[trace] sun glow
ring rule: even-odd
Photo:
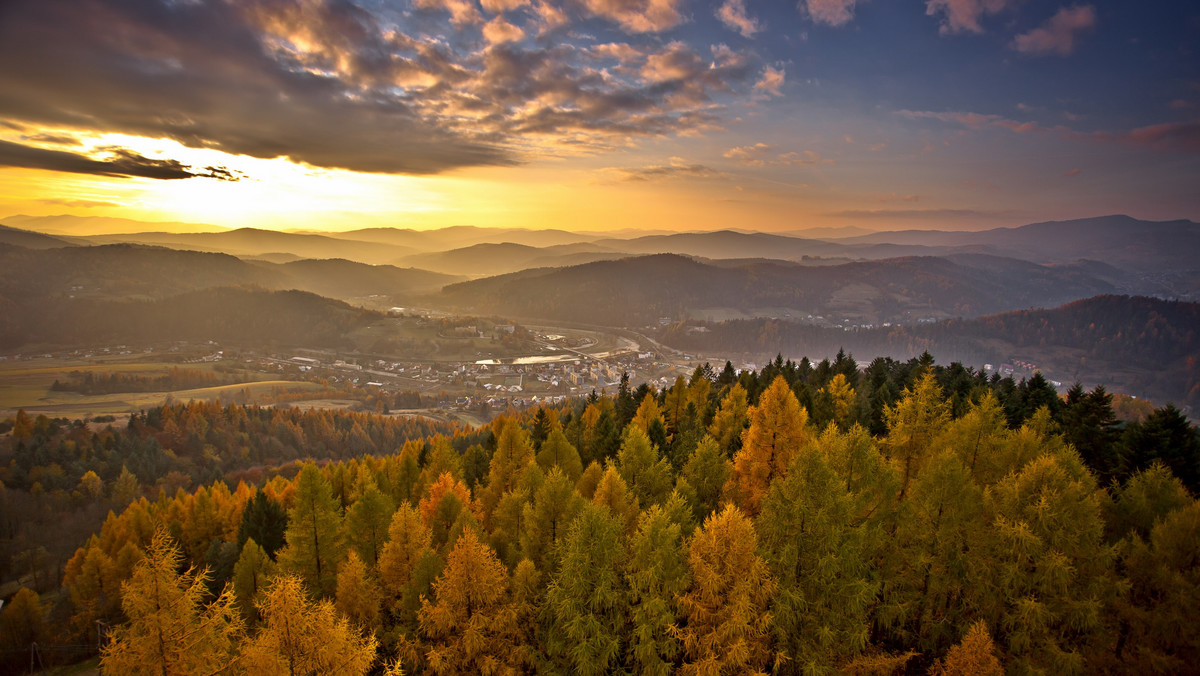
[[[286,157],[263,159],[225,153],[216,149],[192,148],[174,141],[119,134],[81,134],[72,130],[41,130],[44,137],[56,134],[75,138],[79,144],[65,149],[95,159],[104,160],[118,147],[152,160],[174,159],[199,174],[215,167],[229,172],[233,180],[203,177],[166,180],[132,177],[105,177],[22,169],[4,169],[6,192],[0,199],[23,211],[62,211],[62,207],[86,207],[92,215],[124,215],[141,219],[201,222],[233,227],[344,229],[385,225],[404,227],[432,225],[429,216],[443,212],[453,200],[438,184],[444,179],[353,172],[348,170],[319,168],[297,163]],[[21,198],[37,193],[55,195],[32,204]],[[63,150],[62,144],[38,144],[46,149]]]

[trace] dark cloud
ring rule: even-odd
[[[453,22],[445,11],[402,12],[375,5],[370,11],[348,0],[7,0],[0,3],[0,116],[37,126],[133,134],[263,158],[285,157],[317,166],[371,172],[429,174],[466,166],[515,164],[545,145],[592,150],[627,144],[629,136],[670,134],[715,126],[718,107],[715,97],[734,93],[754,76],[748,57],[725,49],[703,60],[678,44],[648,55],[660,68],[617,67],[584,49],[537,39],[539,14],[525,14],[524,40],[488,46],[477,22]]]
[[[233,181],[239,180],[240,175],[221,167],[208,167],[198,171],[176,160],[148,158],[127,149],[112,147],[102,149],[108,156],[104,159],[97,159],[71,152],[34,147],[0,140],[0,166],[7,166],[114,177],[137,177],[166,180],[202,177]]]
[[[65,134],[37,133],[39,134],[22,135],[21,140],[26,141],[31,141],[37,143],[74,146],[79,145],[79,141],[76,137]]]

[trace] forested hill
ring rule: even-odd
[[[122,343],[143,344],[161,341],[214,341],[238,345],[268,345],[322,347],[342,347],[348,333],[381,317],[380,313],[352,307],[343,302],[300,291],[271,291],[254,287],[228,287],[195,291],[162,299],[141,301],[54,299],[18,308],[10,301],[0,307],[0,349],[11,349],[25,345],[70,346]]]
[[[1130,393],[1194,407],[1200,404],[1200,304],[1135,296],[1101,295],[1050,309],[1024,310],[970,319],[958,319],[932,324],[893,327],[849,332],[775,320],[734,321],[718,323],[684,323],[670,326],[662,341],[682,349],[720,353],[770,354],[780,350],[785,353],[832,354],[842,347],[857,353],[908,358],[927,351],[972,364],[1000,363],[1015,359],[1036,363],[1063,382],[1080,379]]]
[[[613,261],[602,261],[559,269],[532,270],[445,287],[439,299],[463,308],[482,309],[513,315],[621,326],[645,325],[663,316],[677,318],[699,309],[719,307],[746,311],[762,308],[784,308],[794,313],[844,312],[867,322],[897,321],[904,316],[976,316],[1024,307],[1053,305],[1114,290],[1112,283],[1076,267],[1057,268],[990,256],[962,256],[955,258],[909,257],[826,266],[809,266],[779,261],[757,260],[715,265],[668,253]]]
[[[17,303],[28,300],[40,302],[47,298],[120,299],[159,299],[185,292],[214,287],[253,284],[272,289],[297,289],[343,299],[379,294],[392,297],[429,292],[462,278],[428,271],[382,265],[376,266],[339,259],[303,260],[280,264],[243,260],[227,254],[180,250],[128,244],[39,249],[0,244],[0,296]]]

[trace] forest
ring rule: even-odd
[[[1037,355],[1058,372],[1070,373],[1076,369],[1108,377],[1119,372],[1126,374],[1126,389],[1146,396],[1193,407],[1200,403],[1200,331],[1200,304],[1137,296],[1099,295],[1050,309],[1021,310],[971,319],[958,318],[935,323],[882,327],[871,330],[844,331],[777,319],[738,320],[715,323],[688,321],[670,325],[659,337],[660,341],[683,350],[754,354],[774,354],[780,345],[785,349],[831,354],[842,346],[873,354],[908,357],[928,350],[963,363],[998,363],[1009,360],[1014,354]]]
[[[477,430],[363,413],[306,412],[217,404],[179,404],[147,411],[122,430],[23,416],[11,419],[0,493],[6,562],[0,578],[23,583],[0,612],[4,666],[14,672],[29,664],[31,643],[101,645],[101,666],[109,673],[835,674],[1190,673],[1200,664],[1200,636],[1193,630],[1200,589],[1200,434],[1174,406],[1158,407],[1140,421],[1117,421],[1108,392],[1076,386],[1061,398],[1039,375],[1017,383],[923,356],[905,362],[880,357],[862,371],[845,353],[816,364],[776,359],[758,372],[703,367],[660,392],[643,386],[556,407],[509,412]],[[17,546],[19,522],[110,510],[58,569]]]

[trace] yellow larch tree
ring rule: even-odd
[[[145,557],[136,566],[132,576],[122,587],[122,607],[129,621],[113,630],[110,643],[102,649],[101,664],[106,673],[138,675],[201,675],[229,673],[236,660],[236,648],[242,632],[242,625],[233,594],[228,589],[213,602],[206,604],[206,572],[190,568],[181,575],[177,572],[182,562],[182,556],[165,529],[161,528],[155,534]]]
[[[721,512],[710,517],[692,539],[688,554],[688,566],[692,575],[692,587],[677,598],[683,625],[679,632],[685,658],[681,671],[685,676],[704,676],[735,673],[760,674],[771,662],[771,614],[768,608],[777,587],[763,559],[756,554],[757,540],[753,522],[734,505],[727,505]]]
[[[517,635],[515,607],[508,596],[509,577],[505,567],[490,547],[481,541],[473,530],[467,529],[458,539],[448,558],[446,567],[441,576],[434,584],[435,600],[423,599],[419,617],[421,633],[426,637],[429,647],[426,657],[430,667],[438,674],[474,673],[487,675],[516,673],[520,665],[512,663]]]
[[[730,479],[733,490],[728,491],[749,515],[757,515],[772,481],[786,473],[799,449],[811,441],[812,434],[807,425],[808,413],[800,404],[784,378],[780,375],[762,395],[758,405],[749,410],[750,426],[744,434],[742,447],[734,458],[734,472]]]
[[[302,581],[294,575],[284,575],[276,579],[263,595],[257,607],[264,618],[264,626],[242,649],[241,673],[257,676],[294,676],[302,674],[329,676],[361,676],[371,669],[375,659],[377,641],[373,634],[364,635],[334,609],[333,603],[327,600],[313,602],[307,598]]]

